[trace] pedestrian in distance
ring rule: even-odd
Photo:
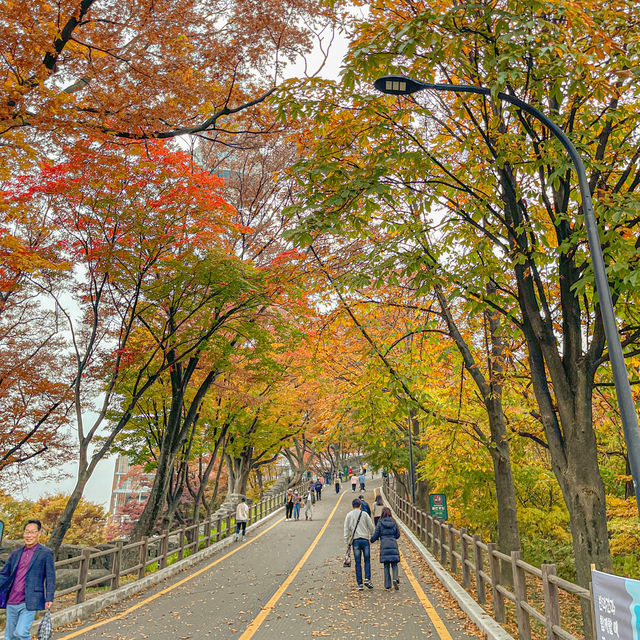
[[[38,610],[50,609],[54,598],[55,584],[55,575],[54,560],[52,551],[39,543],[42,530],[41,521],[32,519],[27,522],[23,530],[24,545],[12,553],[0,572],[0,608],[6,608],[5,640],[31,640],[30,630]]]
[[[358,478],[358,479],[360,486],[360,491],[365,491],[365,483],[366,479],[365,472],[363,471]]]
[[[384,507],[383,501],[381,495],[377,495],[377,496],[373,505],[373,511],[372,513],[374,525],[376,527],[381,516],[382,511]]]
[[[353,475],[353,471],[352,467],[349,467],[348,471],[348,475],[350,476]]]
[[[319,478],[315,485],[316,498],[319,502],[321,500],[322,488],[323,487],[322,483]]]
[[[386,590],[390,590],[392,586],[391,573],[393,576],[393,587],[397,590],[399,589],[398,566],[400,558],[397,540],[400,536],[399,528],[391,515],[391,511],[388,507],[384,507],[382,511],[380,519],[370,540],[371,544],[380,539],[380,562],[384,564],[384,585]]]
[[[334,482],[335,480],[335,491],[337,495],[340,491],[340,476],[337,472],[335,475]]]
[[[293,495],[293,516],[295,521],[299,520],[300,514],[301,503],[301,499],[298,491],[296,489]]]
[[[358,478],[354,473],[351,477],[351,481],[352,491],[355,492],[358,481]]]
[[[235,522],[236,520],[236,530],[234,538],[236,542],[240,537],[243,542],[245,541],[246,528],[249,511],[249,507],[246,502],[246,498],[242,497],[241,501],[237,504]]]
[[[312,514],[313,496],[314,492],[313,489],[309,489],[305,502],[305,511],[304,509],[305,516],[305,520],[312,520]]]
[[[373,590],[373,585],[371,581],[370,550],[370,537],[376,531],[368,514],[361,509],[361,503],[359,499],[352,500],[352,509],[345,518],[344,525],[344,537],[346,544],[352,548],[355,568],[357,586],[358,590],[363,590],[362,561],[364,559],[364,585]]]
[[[285,505],[285,521],[289,521],[292,519],[293,511],[293,490],[289,489],[287,493]]]
[[[361,509],[364,511],[371,517],[371,510],[369,505],[365,500],[363,496],[364,495],[359,495],[359,499],[361,503]]]

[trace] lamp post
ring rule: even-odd
[[[618,401],[638,509],[640,515],[640,432],[617,326],[594,212],[589,184],[581,157],[572,143],[561,128],[544,114],[529,104],[513,96],[500,92],[495,97],[518,107],[544,124],[560,141],[572,160],[578,177],[588,241],[600,307]],[[394,95],[407,95],[426,89],[449,92],[472,93],[491,96],[491,89],[477,86],[427,83],[405,76],[392,75],[379,78],[374,82],[375,88],[383,93]]]

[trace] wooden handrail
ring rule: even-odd
[[[562,627],[559,590],[585,600],[593,602],[589,590],[557,576],[555,565],[547,564],[539,568],[522,560],[520,551],[514,551],[509,555],[497,550],[495,543],[484,543],[478,535],[470,535],[465,528],[456,529],[452,524],[440,521],[410,503],[399,495],[387,477],[383,484],[386,499],[401,520],[409,527],[440,562],[457,580],[459,573],[463,588],[472,593],[472,573],[475,578],[475,598],[481,604],[486,606],[485,585],[491,589],[494,620],[504,624],[506,617],[504,599],[514,602],[519,640],[531,640],[531,617],[543,624],[546,630],[547,640],[581,640]],[[544,603],[544,612],[539,611],[528,600],[527,575],[542,582],[542,592]],[[505,565],[510,565],[513,577],[513,591],[503,584]],[[485,568],[485,558],[487,563],[488,574]],[[456,550],[456,544],[460,549],[460,554]]]

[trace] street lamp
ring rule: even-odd
[[[575,147],[560,127],[536,108],[514,96],[499,92],[495,97],[516,106],[541,122],[559,139],[573,161],[578,177],[589,247],[600,305],[601,312],[619,406],[637,505],[640,515],[640,435],[637,418],[618,330],[594,213],[590,189],[582,160]],[[477,86],[427,83],[405,76],[392,75],[379,78],[374,82],[375,88],[383,93],[394,95],[407,95],[426,89],[449,92],[472,93],[491,96],[491,89]]]

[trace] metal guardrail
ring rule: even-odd
[[[55,592],[57,597],[72,593],[76,594],[76,604],[84,602],[89,588],[108,585],[110,591],[119,588],[121,577],[136,574],[135,581],[144,578],[149,567],[155,564],[154,570],[166,568],[171,556],[176,556],[175,561],[182,560],[185,556],[206,548],[230,536],[233,532],[232,520],[236,519],[232,513],[215,519],[211,517],[204,521],[172,530],[167,530],[156,536],[144,537],[139,541],[128,544],[118,540],[112,548],[93,553],[86,548],[81,555],[55,562],[56,570],[77,567],[78,579],[75,585]],[[284,505],[287,491],[263,499],[249,507],[247,525],[260,521]],[[110,568],[110,573],[89,581],[89,570],[93,561],[106,557],[110,558],[106,563]],[[177,535],[177,545],[170,549],[169,539]],[[134,564],[127,566],[126,559],[136,558]],[[294,488],[301,490],[302,484]]]
[[[495,621],[504,625],[506,619],[505,602],[510,601],[514,606],[519,640],[532,640],[531,618],[543,625],[547,640],[583,640],[563,628],[560,604],[560,591],[589,602],[593,601],[590,591],[557,576],[555,564],[544,564],[539,568],[525,562],[521,557],[521,551],[514,551],[509,555],[499,552],[496,543],[484,543],[479,535],[469,535],[465,528],[457,529],[451,524],[438,520],[400,496],[386,477],[384,484],[386,497],[398,517],[412,530],[444,568],[448,570],[481,605],[487,605],[487,589],[490,589],[493,614]],[[505,563],[511,566],[512,581],[508,583],[503,578],[502,569]],[[532,600],[542,601],[542,611],[532,605]],[[537,583],[537,592],[533,598],[532,581]]]

